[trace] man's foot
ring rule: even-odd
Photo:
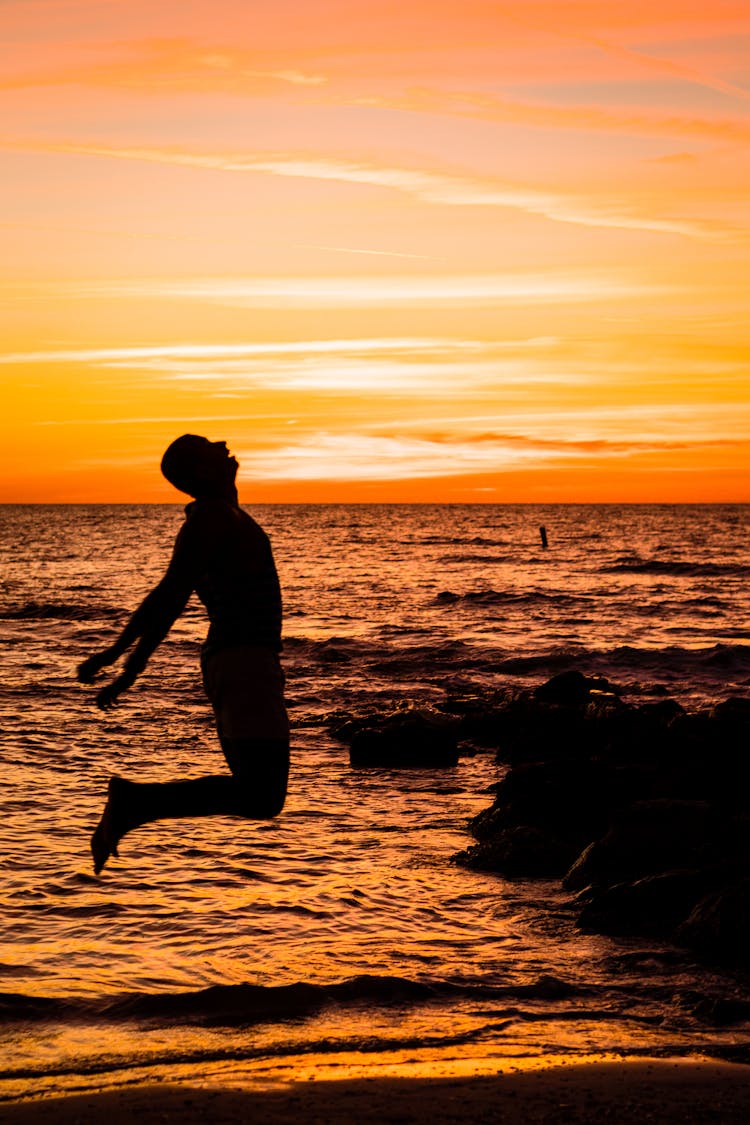
[[[118,856],[117,848],[121,838],[130,827],[125,814],[125,788],[132,784],[117,776],[110,778],[108,789],[108,798],[100,821],[91,838],[91,847],[95,874],[99,874],[111,855]]]

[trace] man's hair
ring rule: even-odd
[[[195,456],[198,449],[198,445],[202,446],[207,439],[194,434],[185,434],[173,441],[166,450],[161,461],[161,470],[166,479],[177,489],[190,495],[195,496],[199,486],[199,479],[196,474]]]

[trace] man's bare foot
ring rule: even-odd
[[[124,808],[125,797],[124,790],[130,783],[115,775],[110,780],[108,788],[108,798],[100,821],[91,838],[91,847],[95,874],[100,874],[110,856],[118,856],[117,848],[120,840],[130,826]]]

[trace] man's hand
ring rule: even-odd
[[[77,678],[80,682],[87,683],[91,683],[102,668],[111,664],[118,658],[119,653],[112,645],[111,647],[93,655],[82,662],[77,669]]]
[[[101,689],[96,696],[96,703],[99,708],[103,710],[109,710],[117,705],[118,697],[131,686],[134,681],[134,676],[124,673],[112,682]]]

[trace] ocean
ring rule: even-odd
[[[273,1080],[325,1064],[330,1074],[404,1065],[411,1060],[530,1060],[546,1053],[571,1059],[595,1054],[708,1055],[750,1061],[750,1023],[707,1020],[717,1002],[748,996],[748,982],[696,962],[688,953],[658,942],[584,935],[558,882],[508,880],[454,866],[450,856],[468,845],[467,820],[489,804],[502,770],[491,751],[468,747],[457,768],[440,771],[354,770],[329,728],[346,718],[406,706],[441,706],[447,691],[485,691],[505,685],[532,686],[569,667],[602,673],[621,686],[631,703],[669,694],[691,709],[750,692],[750,551],[747,506],[329,505],[248,507],[271,537],[286,603],[284,660],[293,733],[293,763],[288,802],[280,819],[261,823],[225,818],[161,822],[128,835],[100,878],[93,875],[88,844],[112,773],[142,781],[197,776],[223,767],[200,680],[198,655],[206,624],[201,604],[193,601],[118,710],[101,714],[74,674],[79,660],[110,641],[165,568],[183,513],[179,506],[2,506],[0,512],[4,830],[0,836],[0,1098],[114,1086],[144,1079]]]

